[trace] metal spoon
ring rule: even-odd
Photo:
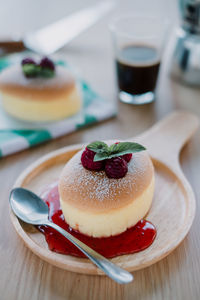
[[[128,283],[133,280],[133,275],[117,266],[95,251],[83,243],[66,231],[61,228],[57,225],[53,223],[48,220],[48,207],[46,203],[42,199],[32,192],[28,190],[21,188],[16,188],[11,191],[10,196],[10,204],[13,211],[18,218],[27,223],[35,225],[46,225],[55,229],[65,237],[77,247],[81,251],[99,268],[108,276],[117,282],[121,284]]]

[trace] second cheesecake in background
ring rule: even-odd
[[[14,117],[25,121],[34,122],[46,122],[59,120],[75,114],[81,109],[82,103],[81,95],[76,81],[73,75],[64,67],[55,65],[51,59],[44,57],[38,64],[31,58],[26,58],[22,60],[21,64],[11,66],[5,69],[0,75],[0,90],[2,94],[2,103],[5,111]]]

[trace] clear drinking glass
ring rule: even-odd
[[[133,104],[143,104],[152,102],[155,98],[155,91],[164,45],[168,25],[168,21],[157,17],[127,15],[116,18],[112,23],[110,27],[111,31],[115,55],[115,63],[117,78],[119,93],[119,99],[123,102]]]

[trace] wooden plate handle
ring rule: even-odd
[[[187,112],[177,111],[168,116],[138,137],[130,139],[139,142],[145,146],[146,146],[150,154],[153,158],[163,162],[174,169],[175,165],[178,165],[178,160],[180,151],[184,145],[191,137],[197,129],[199,125],[199,119],[193,114]]]

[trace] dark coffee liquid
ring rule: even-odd
[[[116,65],[118,80],[119,89],[130,94],[143,94],[149,92],[154,91],[158,74],[160,63],[156,49],[152,47],[143,45],[130,45],[123,48],[122,49],[120,54],[116,61]]]

